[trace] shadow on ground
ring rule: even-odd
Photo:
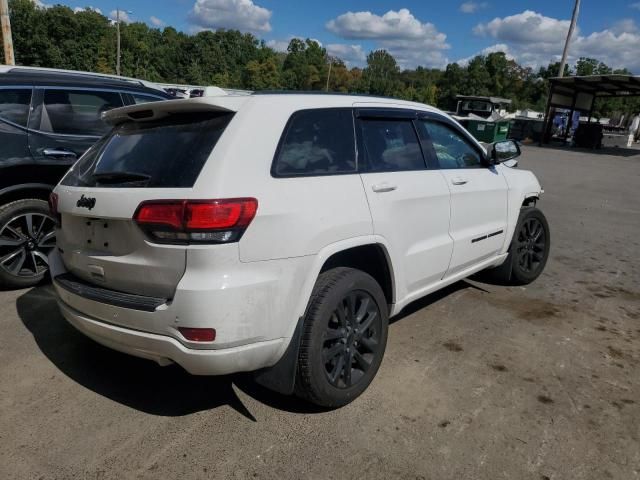
[[[295,413],[321,413],[326,411],[292,396],[280,395],[256,384],[248,374],[219,377],[192,376],[177,365],[161,367],[153,362],[117,352],[100,345],[75,330],[59,313],[51,286],[33,288],[18,298],[16,304],[19,317],[33,336],[42,353],[64,374],[86,388],[119,403],[149,414],[161,416],[181,416],[226,405],[252,421],[257,421],[234,391],[233,385],[256,400],[273,408]],[[466,282],[461,281],[411,304],[393,319],[392,323],[434,303],[455,292],[468,288],[478,288]]]

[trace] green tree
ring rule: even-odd
[[[402,89],[402,85],[399,79],[400,70],[394,57],[385,50],[377,50],[369,53],[367,57],[367,66],[363,71],[363,81],[368,87],[368,93],[377,95],[390,96]]]

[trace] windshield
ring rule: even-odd
[[[145,122],[126,122],[117,126],[82,156],[62,181],[62,185],[73,186],[147,188],[189,188],[193,186],[201,170],[214,147],[233,115],[232,113],[198,114],[191,113],[171,116],[157,121]]]

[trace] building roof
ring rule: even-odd
[[[456,95],[456,98],[460,100],[471,100],[488,101],[494,104],[506,104],[508,105],[512,103],[512,100],[499,97],[487,96],[460,95]]]
[[[620,75],[612,74],[610,75],[573,76],[549,78],[549,81],[554,91],[559,92],[563,92],[571,94],[575,92],[587,93],[599,97],[615,97],[640,96],[640,76]]]

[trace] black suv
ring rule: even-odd
[[[47,253],[55,246],[54,222],[46,201],[50,192],[73,163],[110,128],[101,119],[102,113],[112,108],[173,98],[158,86],[138,80],[96,74],[33,68],[0,66],[0,287],[19,288],[31,286],[41,281],[48,269]]]

